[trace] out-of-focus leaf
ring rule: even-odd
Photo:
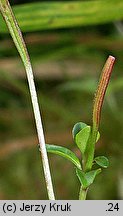
[[[102,1],[82,1],[64,2],[60,1],[60,2],[55,1],[49,2],[38,2],[15,6],[13,8],[14,12],[19,24],[22,31],[26,32],[30,31],[43,30],[61,28],[65,28],[78,26],[93,25],[110,22],[121,19],[123,18],[123,1],[119,0],[104,0]],[[7,32],[7,29],[1,17],[0,19],[0,32]]]
[[[94,159],[94,160],[96,163],[97,164],[102,167],[105,168],[107,168],[109,165],[109,161],[107,157],[103,156],[99,156]]]
[[[71,91],[84,92],[89,94],[93,94],[95,90],[95,87],[97,83],[95,79],[93,78],[88,78],[88,79],[73,81],[69,81],[65,83],[60,85],[59,88],[60,91],[62,92],[67,91]]]
[[[77,168],[81,170],[82,169],[81,166],[80,162],[76,155],[70,150],[66,148],[61,146],[53,145],[46,144],[46,146],[47,152],[56,154],[61,156],[67,159],[73,163]]]

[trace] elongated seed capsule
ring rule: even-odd
[[[99,83],[95,97],[93,109],[93,126],[97,128],[98,129],[99,127],[101,112],[102,105],[104,100],[105,93],[109,82],[113,67],[115,60],[116,59],[112,56],[109,56],[103,68]]]

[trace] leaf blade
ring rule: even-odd
[[[85,127],[88,125],[82,122],[77,122],[74,126],[72,132],[73,137],[75,140],[76,135]]]
[[[101,171],[100,167],[99,169],[88,171],[90,172],[87,172],[85,176],[88,184],[87,187],[91,185],[94,181],[96,176],[101,172]]]
[[[104,156],[99,156],[94,159],[94,160],[96,163],[97,164],[102,167],[105,168],[107,168],[109,166],[109,162],[108,158],[107,158]]]
[[[76,174],[83,188],[86,188],[87,184],[87,179],[86,181],[85,173],[82,171],[78,169],[76,169]]]
[[[79,160],[75,154],[70,150],[66,148],[61,146],[53,145],[46,144],[46,148],[47,152],[56,154],[61,156],[67,159],[73,163],[77,168],[81,170],[82,168],[81,169],[81,164]]]
[[[90,172],[84,173],[82,170],[76,169],[76,174],[83,188],[83,189],[87,189],[94,181],[96,176],[101,172],[101,171],[100,167],[99,169],[88,171]]]
[[[84,127],[77,135],[76,134],[75,141],[78,147],[82,153],[83,154],[84,154],[86,149],[88,140],[90,135],[91,129],[91,127],[89,126]]]

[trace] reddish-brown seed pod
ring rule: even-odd
[[[109,82],[113,67],[115,60],[116,59],[112,56],[109,56],[103,68],[99,83],[95,97],[93,109],[93,127],[97,129],[98,131],[100,121],[101,111],[102,106],[106,90]]]

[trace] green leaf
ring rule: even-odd
[[[14,14],[15,14],[21,28],[23,32],[35,31],[52,29],[67,28],[81,26],[79,27],[90,25],[94,25],[106,23],[113,22],[116,20],[121,20],[123,17],[123,1],[119,0],[118,0],[98,1],[92,0],[94,1],[58,1],[46,2],[48,1],[40,2],[35,2],[27,4],[17,5],[13,6]],[[7,30],[1,17],[0,18],[0,32],[4,33],[8,31]],[[116,8],[116,2],[117,4],[117,11]],[[34,22],[31,21],[34,20]],[[110,9],[110,14],[109,12]]]
[[[100,140],[100,134],[98,130],[96,142],[98,142],[99,138]]]
[[[87,182],[85,174],[82,170],[76,169],[76,174],[80,182],[83,187],[83,188],[87,188],[88,183]]]
[[[77,133],[75,137],[75,141],[77,145],[82,153],[83,155],[86,149],[88,140],[90,135],[91,129],[91,127],[89,126],[84,127],[79,133]]]
[[[78,169],[76,169],[76,171],[77,177],[78,177],[81,184],[83,188],[84,189],[88,188],[94,181],[95,178],[101,171],[100,167],[99,169],[93,170],[86,173],[85,173],[82,171]]]
[[[86,178],[88,185],[87,187],[91,185],[94,181],[95,177],[101,172],[101,168],[87,172],[85,176],[86,176]]]
[[[75,139],[75,138],[77,134],[78,133],[85,127],[88,125],[82,122],[79,122],[75,124],[72,131],[73,138]]]
[[[109,166],[109,162],[108,158],[107,158],[104,156],[99,156],[94,159],[94,160],[96,163],[97,164],[102,167],[105,168],[107,168]]]
[[[81,170],[82,169],[81,164],[79,160],[75,154],[70,150],[66,148],[61,146],[53,145],[46,144],[46,146],[47,152],[56,154],[61,156],[67,159],[73,163],[77,168]]]

